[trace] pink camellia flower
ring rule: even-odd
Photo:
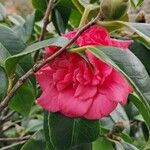
[[[125,105],[127,101],[127,98],[130,92],[132,92],[132,88],[123,76],[123,75],[110,66],[94,56],[93,54],[86,50],[86,55],[89,62],[84,59],[77,53],[65,52],[53,60],[42,68],[36,73],[36,77],[41,87],[43,94],[37,99],[37,103],[48,112],[59,112],[69,117],[82,117],[88,119],[99,119],[110,114],[116,107],[119,103]],[[99,45],[111,46],[118,47],[124,50],[128,50],[128,46],[133,41],[122,41],[110,38],[109,34],[105,28],[97,26],[92,26],[87,30],[76,40],[75,44],[79,46],[94,45],[98,46]],[[46,48],[46,54],[45,59],[59,49],[59,47],[53,47],[55,46]],[[73,31],[63,35],[69,39],[71,39],[75,35],[77,31]]]

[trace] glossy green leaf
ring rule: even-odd
[[[81,14],[84,12],[84,7],[80,4],[79,0],[72,0],[72,2],[77,9]]]
[[[114,122],[115,123],[122,122],[124,125],[125,131],[129,133],[130,130],[130,126],[129,119],[123,107],[119,104],[115,110],[110,114],[111,117]]]
[[[28,133],[29,132],[35,132],[41,130],[43,127],[43,119],[34,119],[28,118],[30,119],[23,120],[22,125],[22,127],[24,127],[26,132]]]
[[[114,148],[113,149],[113,144],[104,137],[102,137],[98,138],[95,142],[93,142],[92,146],[92,150],[113,150]]]
[[[90,5],[90,0],[78,0],[80,4],[84,7],[85,7],[89,5]]]
[[[92,144],[90,143],[83,143],[85,144],[81,144],[74,147],[70,149],[67,150],[92,150]]]
[[[65,32],[68,22],[71,12],[71,0],[61,0],[57,2],[55,7],[52,13],[52,21],[56,29],[59,34],[64,33],[65,33]]]
[[[0,3],[0,22],[4,20],[6,17],[6,10],[4,6]]]
[[[24,18],[16,14],[12,14],[8,16],[8,18],[14,25],[18,26],[24,24],[25,22]]]
[[[2,99],[5,95],[7,90],[8,84],[8,80],[7,75],[4,69],[0,66],[0,103]]]
[[[10,55],[7,49],[0,43],[0,66],[4,66],[3,67],[5,66],[5,60],[8,59],[6,58],[10,56]]]
[[[140,60],[144,65],[148,73],[150,74],[150,64],[149,66],[150,62],[150,51],[149,53],[150,47],[149,49],[144,45],[143,44],[138,42],[139,41],[133,41],[135,42],[130,45],[130,49]]]
[[[121,143],[117,142],[116,143],[116,150],[140,150],[138,149],[133,145],[125,142],[119,142]]]
[[[44,13],[43,12],[39,10],[35,10],[35,21],[39,21],[43,19],[44,15]]]
[[[42,130],[38,131],[22,146],[21,150],[33,150],[31,149],[38,150],[46,150],[46,144],[44,134]],[[51,150],[53,150],[52,148]]]
[[[149,120],[150,116],[150,112],[148,108],[147,110],[147,108],[143,102],[139,100],[139,98],[137,94],[135,93],[129,95],[129,100],[131,100],[138,109],[140,113],[144,119],[146,123],[148,126],[149,129],[150,127],[150,118]]]
[[[32,4],[34,8],[38,10],[45,11],[47,7],[47,0],[32,0]]]
[[[130,1],[132,5],[132,7],[136,8],[140,6],[144,1],[145,0],[130,0]]]
[[[35,99],[35,95],[32,85],[30,83],[26,83],[22,85],[12,98],[9,104],[9,107],[14,110],[15,110],[25,116],[28,116],[31,108]]]
[[[75,9],[72,9],[71,14],[69,20],[69,21],[72,27],[73,26],[75,28],[77,28],[79,26],[82,15]]]
[[[35,17],[35,13],[31,14],[33,15],[28,16],[25,22],[26,23],[20,24],[22,25],[16,26],[14,27],[13,30],[17,35],[19,37],[26,43],[30,38],[33,30],[34,23]]]
[[[0,26],[0,43],[8,50],[11,55],[14,55],[24,50],[26,46],[22,40],[18,37],[17,36],[11,29],[5,26],[1,25]]]
[[[126,106],[125,109],[128,116],[130,120],[133,120],[135,116],[136,116],[140,113],[139,112],[136,106],[130,101],[129,101]]]
[[[127,23],[132,26],[138,31],[139,31],[145,35],[150,38],[150,25],[146,23]]]
[[[8,88],[10,88],[15,80],[15,77],[19,78],[18,77],[20,76],[32,66],[32,63],[31,56],[28,56],[24,59],[22,59],[20,65],[16,66],[15,66],[11,68],[11,65],[6,65],[6,62],[7,58],[11,57],[11,55],[14,55],[21,52],[25,49],[26,45],[24,43],[12,30],[7,27],[0,25],[0,30],[1,34],[0,34],[1,52],[0,50],[1,58],[1,63],[5,69],[6,72],[9,80],[9,84]],[[29,79],[29,81],[24,84],[15,94],[12,99],[10,103],[9,102],[9,107],[15,110],[23,115],[27,116],[29,114],[30,110],[31,107],[35,99],[35,95],[34,93],[33,86]],[[17,67],[17,74],[16,76],[14,75],[16,70]],[[9,68],[10,67],[10,72],[7,68],[7,67]],[[22,63],[24,64],[21,64]]]
[[[64,116],[56,113],[45,113],[45,121],[44,126],[45,134],[47,142],[49,142],[51,147],[51,144],[57,149],[65,150],[70,148],[76,145],[83,143],[88,143],[93,141],[97,139],[99,135],[99,121],[94,121],[82,119],[75,119],[67,117]]]
[[[25,50],[18,54],[12,56],[7,59],[5,63],[7,71],[8,71],[8,74],[13,74],[15,70],[11,69],[13,68],[15,69],[17,64],[18,64],[21,59],[27,55],[31,54],[31,53],[35,52],[40,49],[43,48],[44,48],[51,45],[51,46],[55,46],[62,47],[66,44],[67,44],[68,40],[67,38],[59,37],[57,38],[53,38],[39,42],[33,44],[27,47]]]

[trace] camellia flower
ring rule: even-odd
[[[80,117],[88,119],[99,119],[110,114],[113,110],[117,107],[118,103],[125,105],[126,104],[129,93],[132,92],[132,88],[123,76],[122,74],[115,70],[115,69],[96,57],[91,53],[87,50],[84,51],[88,59],[88,62],[84,59],[77,53],[65,52],[47,64],[43,67],[36,73],[36,77],[41,87],[42,91],[42,95],[37,99],[37,103],[48,112],[59,112],[69,117]],[[80,47],[81,46],[91,45],[96,46],[100,45],[118,47],[124,50],[128,50],[128,46],[133,41],[122,41],[110,38],[109,34],[105,28],[97,26],[93,26],[88,29],[76,40],[75,44]],[[59,49],[59,47],[53,46],[46,48],[46,54],[45,59]],[[77,30],[76,31],[70,32],[64,35],[66,38],[70,39],[76,34]]]

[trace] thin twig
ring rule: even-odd
[[[15,138],[0,138],[0,142],[6,142],[19,141],[27,140],[32,136],[29,135],[27,136]]]
[[[78,31],[72,39],[63,47],[58,51],[52,55],[40,64],[36,64],[24,75],[20,78],[9,92],[0,105],[0,112],[8,106],[8,104],[15,93],[18,89],[19,88],[23,85],[26,80],[37,71],[43,67],[43,66],[49,62],[54,59],[63,52],[74,43],[81,34],[87,29],[91,26],[95,24],[98,20],[100,17],[100,13],[99,11],[98,15],[87,24],[79,29]]]
[[[0,133],[2,133],[8,130],[12,127],[15,126],[23,120],[21,119],[22,120],[18,120],[14,122],[13,122],[8,126],[3,129],[2,132],[0,129]]]
[[[14,111],[12,111],[5,116],[1,118],[0,117],[0,121],[4,121],[8,119],[10,117],[16,112]]]
[[[8,146],[6,146],[2,148],[0,148],[0,150],[6,150],[11,149],[16,146],[24,144],[26,141],[26,140],[12,144]]]
[[[43,27],[41,31],[40,38],[39,36],[39,41],[42,41],[44,38],[46,32],[47,26],[48,25],[50,21],[49,22],[49,17],[52,11],[54,3],[55,0],[49,0],[49,1],[45,14],[43,21]],[[35,53],[34,57],[34,61],[37,62],[38,57],[39,53],[39,50]]]
[[[4,117],[7,113],[8,111],[8,107],[6,107],[2,113],[0,117],[0,119]]]

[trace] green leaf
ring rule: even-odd
[[[35,13],[34,13],[30,16],[28,16],[25,22],[26,23],[20,24],[22,25],[16,26],[14,27],[13,30],[17,35],[19,37],[26,43],[30,38],[33,30],[34,23],[35,17]]]
[[[25,50],[18,54],[11,56],[6,60],[5,65],[8,72],[8,74],[13,74],[15,70],[16,66],[22,58],[34,52],[35,52],[40,49],[44,48],[48,46],[55,46],[62,47],[68,43],[68,39],[63,37],[56,37],[58,38],[53,38],[39,42],[33,44],[27,47]],[[13,68],[15,69],[12,69]]]
[[[72,0],[72,2],[77,9],[81,14],[84,12],[84,7],[80,4],[79,0]]]
[[[92,144],[90,143],[83,143],[85,144],[81,144],[74,147],[70,149],[67,150],[92,150]]]
[[[43,119],[30,119],[32,118],[24,120],[23,119],[22,126],[23,127],[24,127],[26,132],[28,133],[29,132],[35,132],[42,129],[43,127]]]
[[[150,127],[150,118],[149,120],[150,116],[150,112],[148,108],[147,110],[147,106],[146,108],[144,104],[141,100],[140,102],[138,95],[135,93],[129,95],[129,100],[131,100],[138,109],[140,113],[143,117],[145,121],[148,126],[149,129]]]
[[[129,133],[130,130],[130,126],[129,119],[123,107],[119,104],[115,110],[110,114],[111,117],[114,122],[115,123],[122,122],[124,125],[125,131]]]
[[[128,143],[127,143],[123,141],[123,142],[118,143],[120,142],[116,142],[116,150],[140,150],[138,149],[133,145]]]
[[[43,19],[44,15],[45,14],[41,11],[40,10],[36,10],[35,13],[35,21],[37,22]]]
[[[5,66],[5,60],[8,59],[6,58],[10,56],[10,55],[6,48],[0,43],[0,66],[4,66],[3,67]]]
[[[93,142],[92,146],[92,150],[101,150],[99,149],[104,150],[113,150],[114,148],[113,149],[113,144],[104,137],[102,137],[98,138],[95,142]]]
[[[67,117],[64,116],[57,113],[45,113],[45,120],[44,127],[46,140],[51,144],[57,149],[65,150],[70,148],[76,145],[83,143],[88,143],[93,141],[97,139],[99,135],[99,121],[97,120],[94,121],[82,119],[75,119]]]
[[[4,20],[6,17],[6,10],[4,6],[0,3],[0,22]]]
[[[41,130],[39,131],[37,131],[26,143],[22,146],[21,150],[33,150],[31,149],[40,150],[46,150],[46,144],[43,131]],[[51,150],[53,150],[52,148]]]
[[[35,9],[39,10],[44,12],[46,10],[47,6],[47,0],[32,0],[32,4]]]
[[[145,0],[130,0],[131,3],[134,8],[136,8],[140,6],[144,1]]]
[[[138,31],[139,31],[145,35],[150,38],[150,25],[145,23],[127,23],[132,26]]]
[[[64,33],[65,33],[66,28],[68,24],[68,22],[71,12],[71,0],[61,0],[57,2],[55,7],[52,13],[52,21],[56,29],[59,34]]]
[[[139,112],[136,106],[130,101],[129,101],[126,106],[125,109],[128,116],[130,120],[134,120],[134,117],[139,114]]]
[[[31,56],[26,57],[26,59],[22,59],[20,65],[16,66],[13,67],[15,68],[11,68],[11,64],[9,67],[9,64],[7,67],[6,63],[7,58],[11,57],[11,56],[23,51],[24,50],[26,46],[22,40],[10,29],[4,26],[0,25],[0,41],[1,45],[0,46],[1,50],[0,52],[1,56],[0,58],[1,58],[0,62],[3,66],[4,67],[8,77],[9,83],[8,89],[9,91],[14,82],[16,76],[17,78],[20,76],[25,72],[23,71],[27,71],[29,67],[33,66],[32,65],[31,62],[32,64]],[[27,116],[29,113],[34,100],[35,100],[35,94],[33,88],[33,86],[29,79],[29,81],[24,84],[15,94],[11,100],[10,104],[9,102],[9,107],[15,110],[23,115]],[[17,67],[17,74],[18,75],[14,76],[16,69]],[[6,69],[8,68],[10,67],[10,70]],[[21,64],[21,68],[20,66]]]
[[[78,0],[80,4],[84,7],[85,7],[89,5],[90,5],[90,0]]]
[[[15,94],[12,98],[9,104],[9,107],[14,110],[15,110],[25,116],[28,116],[33,103],[35,99],[35,95],[32,85],[27,82],[28,83],[23,84]]]
[[[16,14],[12,14],[8,16],[8,18],[13,24],[18,26],[24,24],[25,22],[24,18],[23,18],[20,16]]]
[[[8,84],[8,79],[5,71],[0,65],[0,103],[2,99],[5,95],[7,90]]]
[[[24,50],[26,46],[22,40],[18,37],[17,36],[11,29],[5,26],[1,25],[0,26],[0,43],[8,50],[11,55],[14,55]]]
[[[149,60],[150,56],[150,51],[149,53],[150,47],[149,49],[143,45],[144,44],[137,42],[139,41],[133,41],[135,42],[130,45],[130,49],[140,60],[144,65],[148,73],[150,74],[150,64],[149,66],[150,62],[150,58]]]
[[[71,14],[69,20],[69,21],[72,27],[73,26],[75,28],[77,28],[79,26],[82,15],[75,9],[72,9]]]

